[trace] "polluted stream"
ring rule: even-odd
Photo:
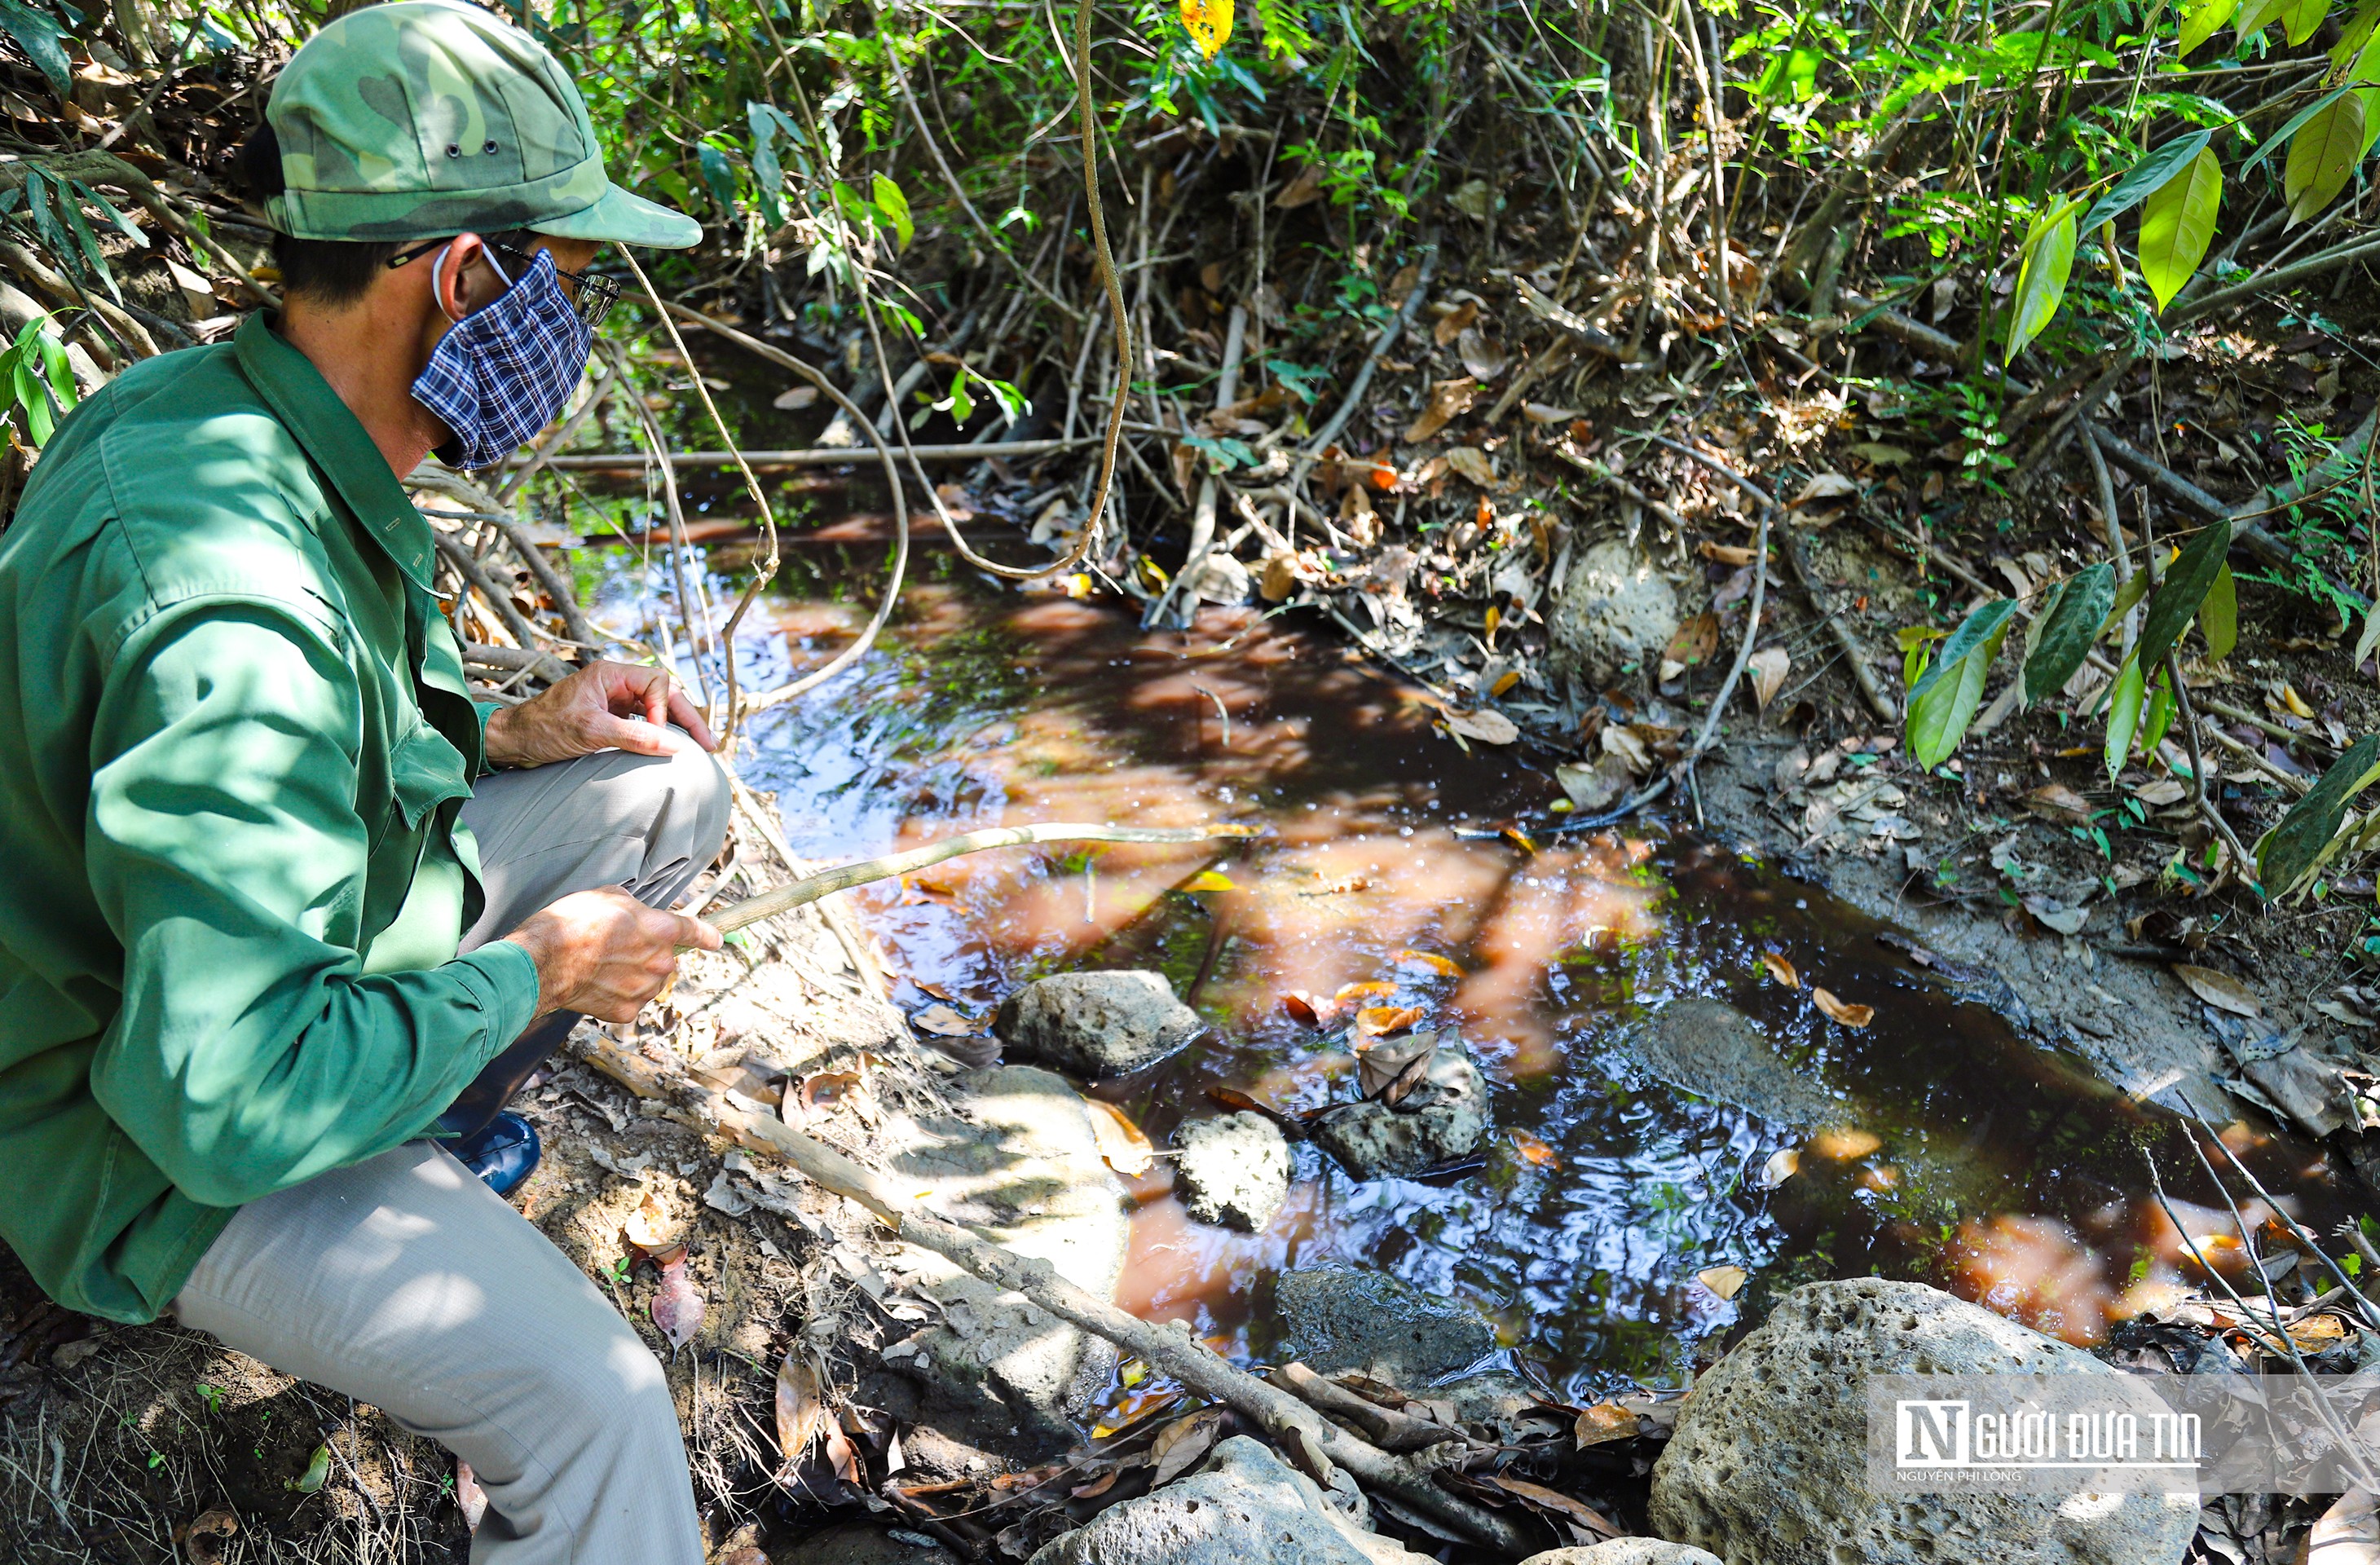
[[[2242,1257],[2230,1214],[2175,1117],[2107,1087],[2077,1061],[2023,1037],[1941,961],[1745,848],[1647,819],[1563,834],[1553,780],[1518,750],[1457,746],[1425,697],[1293,617],[1208,609],[1191,631],[1146,632],[1118,605],[986,585],[926,554],[881,641],[842,677],[754,721],[743,774],[776,795],[792,848],[818,861],[875,855],[983,826],[1059,820],[1172,827],[1227,819],[1263,827],[1258,839],[1193,845],[1060,844],[970,855],[852,894],[886,952],[904,1010],[946,1005],[987,1032],[1000,1000],[1032,978],[1091,967],[1160,970],[1208,1024],[1193,1041],[1135,1074],[1079,1085],[1127,1115],[1162,1153],[1184,1121],[1227,1112],[1217,1088],[1291,1115],[1359,1097],[1352,1017],[1362,1007],[1413,1011],[1409,1026],[1458,1034],[1489,1082],[1493,1130],[1475,1156],[1422,1177],[1358,1183],[1314,1145],[1295,1142],[1290,1199],[1263,1231],[1247,1235],[1192,1220],[1163,1159],[1129,1184],[1133,1237],[1118,1302],[1149,1320],[1180,1319],[1240,1362],[1274,1363],[1284,1350],[1271,1291],[1283,1270],[1330,1264],[1374,1268],[1473,1306],[1496,1325],[1502,1360],[1579,1403],[1628,1385],[1681,1386],[1768,1301],[1806,1281],[1873,1274],[1927,1281],[2078,1344],[2200,1282],[2183,1234],[2217,1259]],[[865,570],[831,597],[778,596],[745,657],[754,687],[847,647],[870,610]],[[2345,1204],[2318,1149],[2245,1123],[2224,1127],[2225,1143],[2310,1227],[2336,1222]],[[1638,1032],[1694,1000],[1740,1011],[1756,1046],[1698,1074]],[[1848,1026],[1821,1008],[1818,989],[1873,1017]],[[788,561],[795,580],[823,581],[816,554]],[[2150,1183],[2155,1158],[2178,1230]]]

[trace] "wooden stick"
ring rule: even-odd
[[[781,1158],[823,1188],[860,1204],[910,1243],[944,1256],[999,1291],[1017,1292],[1040,1308],[1114,1344],[1211,1401],[1224,1403],[1272,1435],[1297,1463],[1326,1486],[1335,1463],[1364,1484],[1489,1547],[1518,1557],[1534,1547],[1515,1523],[1466,1503],[1435,1483],[1436,1464],[1424,1458],[1393,1456],[1328,1422],[1298,1399],[1227,1363],[1183,1328],[1151,1325],[1069,1282],[1044,1259],[1023,1257],[921,1207],[917,1197],[820,1141],[772,1119],[745,1114],[679,1070],[634,1052],[600,1032],[589,1028],[571,1046],[586,1062],[683,1124]]]
[[[901,853],[856,862],[820,871],[736,903],[706,916],[706,922],[727,933],[841,891],[913,871],[953,857],[999,847],[1047,842],[1098,841],[1136,843],[1179,843],[1257,836],[1263,829],[1250,824],[1226,823],[1189,828],[1137,828],[1092,823],[1046,823],[978,831]]]
[[[673,452],[673,462],[685,467],[733,467],[740,460],[756,468],[859,465],[869,461],[874,454],[864,446],[728,452]],[[1099,437],[1083,437],[967,444],[918,444],[904,454],[927,462],[965,462],[990,458],[1004,460],[1077,449],[1099,443]],[[649,461],[644,453],[597,453],[553,455],[544,458],[543,467],[555,469],[642,468]]]

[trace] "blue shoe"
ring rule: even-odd
[[[507,1195],[529,1176],[540,1159],[541,1148],[535,1128],[521,1115],[505,1110],[474,1134],[451,1138],[443,1144],[477,1177],[500,1195]]]

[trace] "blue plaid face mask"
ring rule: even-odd
[[[562,409],[580,378],[591,351],[592,334],[559,285],[551,253],[540,252],[528,271],[499,297],[466,317],[444,334],[411,390],[415,399],[443,421],[455,438],[437,450],[441,460],[466,469],[480,468],[500,462],[547,425]],[[433,261],[433,280],[447,262],[451,250]]]

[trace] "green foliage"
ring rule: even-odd
[[[57,416],[76,406],[78,397],[65,346],[54,330],[51,319],[45,315],[28,321],[6,349],[0,352],[0,386],[4,386],[28,443],[37,448],[45,443],[54,431]]]
[[[2018,609],[2016,600],[2002,598],[1973,610],[1944,643],[1939,655],[1909,690],[1906,728],[1910,752],[1928,770],[1947,759],[1965,733],[1979,708],[1987,671]]]
[[[2113,608],[2115,598],[2114,565],[2103,562],[2054,585],[2027,631],[2022,677],[2026,700],[2036,702],[2062,687],[2081,667]]]
[[[2311,877],[2337,848],[2346,811],[2355,797],[2380,775],[2380,737],[2367,736],[2356,742],[2254,846],[2259,880],[2270,896],[2284,897]]]

